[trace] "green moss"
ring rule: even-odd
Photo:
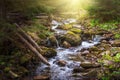
[[[74,33],[70,31],[68,31],[67,34],[64,35],[64,37],[65,41],[66,41],[72,45],[73,46],[79,45],[81,42],[81,37],[77,34]]]
[[[58,28],[60,29],[67,30],[72,28],[72,25],[70,24],[66,24],[64,25],[60,25]]]
[[[42,55],[48,58],[50,58],[56,56],[57,54],[56,50],[52,48],[43,47],[42,49],[43,51],[41,53]]]
[[[50,30],[46,27],[42,25],[39,23],[35,23],[30,26],[27,26],[23,29],[27,32],[36,33],[36,36],[37,34],[40,38],[41,39],[45,39],[49,36],[53,34],[54,33],[50,32]],[[36,21],[36,20],[35,19],[35,21]]]
[[[114,37],[116,38],[114,39],[120,39],[120,33],[116,33]]]
[[[117,53],[116,56],[113,57],[114,61],[116,62],[120,62],[120,53]]]
[[[70,31],[76,33],[76,34],[80,34],[82,32],[81,29],[76,28],[72,28],[71,30],[70,28]]]

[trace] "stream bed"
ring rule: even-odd
[[[43,64],[42,64],[39,66],[38,67],[36,70],[36,74],[39,75],[46,75],[50,77],[50,80],[83,80],[83,77],[80,73],[79,76],[74,76],[73,69],[74,71],[74,68],[78,67],[80,68],[81,61],[73,60],[74,56],[77,56],[79,52],[83,49],[87,49],[91,47],[100,43],[101,37],[98,35],[94,35],[91,41],[90,39],[90,42],[88,41],[82,41],[80,45],[75,47],[65,48],[61,47],[60,45],[59,47],[59,42],[57,42],[57,48],[56,46],[57,56],[54,57],[49,59],[50,60],[48,60],[51,66],[49,67]],[[60,25],[75,23],[76,21],[76,19],[68,19],[66,20],[61,21],[63,22],[59,22],[55,20],[52,21],[52,25],[51,29],[54,30],[54,33],[59,35],[63,35],[66,34],[67,31],[66,30],[58,29],[56,28]],[[62,66],[58,64],[58,60],[59,61],[63,62],[64,66],[63,64]],[[81,28],[81,25],[75,24],[74,26],[79,28],[80,26]]]

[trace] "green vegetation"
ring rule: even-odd
[[[120,33],[116,33],[114,37],[117,39],[120,39]]]
[[[87,38],[96,34],[97,34],[97,31],[101,30],[103,30],[99,32],[104,35],[101,36],[107,36],[107,40],[103,41],[103,43],[107,43],[108,39],[109,39],[109,34],[105,34],[105,31],[113,35],[110,39],[113,40],[118,40],[116,48],[117,47],[119,47],[120,31],[120,0],[63,0],[13,0],[1,0],[0,7],[0,72],[4,73],[3,77],[7,77],[6,80],[9,78],[15,79],[18,77],[22,77],[30,73],[28,66],[31,62],[37,62],[38,60],[35,56],[30,50],[26,48],[22,42],[16,34],[17,31],[18,33],[18,28],[16,27],[14,23],[17,23],[23,31],[29,35],[35,42],[39,44],[40,48],[42,46],[43,53],[40,54],[42,54],[46,57],[52,57],[57,55],[56,51],[52,48],[45,47],[49,45],[47,45],[47,39],[50,38],[51,42],[54,42],[51,44],[56,44],[56,38],[53,33],[51,29],[51,20],[53,19],[57,20],[61,22],[65,19],[69,17],[71,18],[75,18],[79,19],[78,22],[70,24],[66,24],[58,27],[60,29],[67,30],[67,34],[62,37],[63,38],[63,42],[67,43],[71,43],[68,45],[73,46],[78,46],[82,42],[82,38],[84,40],[82,36],[87,36]],[[114,50],[109,53],[111,54],[104,54],[99,60],[100,64],[104,66],[109,69],[109,72],[105,72],[105,75],[100,79],[104,80],[108,80],[112,78],[109,78],[115,75],[120,74],[120,69],[118,65],[120,62],[120,51],[116,52],[116,50]],[[74,28],[73,24],[80,24],[83,26],[79,27],[82,29]],[[108,42],[111,48],[114,43],[112,43]],[[0,75],[0,79],[4,79],[2,78],[1,77],[1,73]],[[42,19],[38,18],[42,16]],[[61,42],[62,44],[62,39]]]
[[[120,20],[119,18],[120,16],[119,14],[120,12],[119,10],[120,8],[119,4],[120,6],[120,1],[118,0],[94,0],[95,4],[92,6],[88,8],[90,9],[88,9],[91,16],[94,16],[95,18],[100,20],[101,21],[107,21],[116,20]]]

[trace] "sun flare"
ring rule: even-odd
[[[78,4],[80,0],[71,0],[71,3],[74,4]]]

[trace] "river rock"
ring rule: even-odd
[[[49,76],[43,75],[37,75],[39,76],[34,76],[34,80],[50,80]]]
[[[97,70],[95,69],[93,69],[91,70],[86,73],[81,73],[82,76],[90,77],[94,78],[97,77]]]
[[[50,58],[56,56],[57,54],[56,50],[52,48],[42,47],[42,51],[43,50],[41,53],[42,55],[48,58]]]
[[[94,47],[89,48],[89,51],[99,51],[99,50],[96,46],[92,46]]]
[[[113,40],[115,41],[110,41],[111,45],[114,47],[120,47],[120,40]]]
[[[90,29],[86,29],[83,31],[83,35],[81,36],[83,36],[83,40],[92,40],[92,36],[96,34],[94,30]]]
[[[100,64],[96,63],[89,62],[85,61],[87,62],[81,62],[80,66],[84,68],[95,68],[100,67]]]
[[[63,60],[59,60],[58,62],[57,60],[57,64],[62,67],[66,65],[67,63],[67,62]]]
[[[67,34],[64,35],[64,40],[71,44],[71,46],[76,46],[80,44],[81,42],[81,37],[77,34],[74,33],[70,31],[68,31]]]
[[[82,54],[80,55],[84,56],[90,53],[88,50],[86,50],[80,53]]]
[[[66,24],[64,25],[60,25],[56,28],[59,29],[67,30],[72,28],[72,25],[70,24]]]
[[[55,36],[53,35],[49,37],[49,41],[51,46],[57,46],[58,42],[57,44],[57,40]]]
[[[107,33],[109,34],[104,34],[102,40],[108,40],[112,38],[113,34],[111,33]]]
[[[85,72],[85,69],[81,67],[76,67],[73,69],[73,73]]]
[[[76,34],[80,34],[82,31],[82,30],[77,28],[73,28],[68,31],[70,31]]]
[[[114,62],[109,60],[103,60],[104,67],[105,66],[110,66],[114,65]]]
[[[68,48],[72,46],[66,41],[63,42],[63,47]]]
[[[92,29],[86,29],[85,31],[84,29],[84,34],[89,35],[95,35],[96,34],[94,30]]]

